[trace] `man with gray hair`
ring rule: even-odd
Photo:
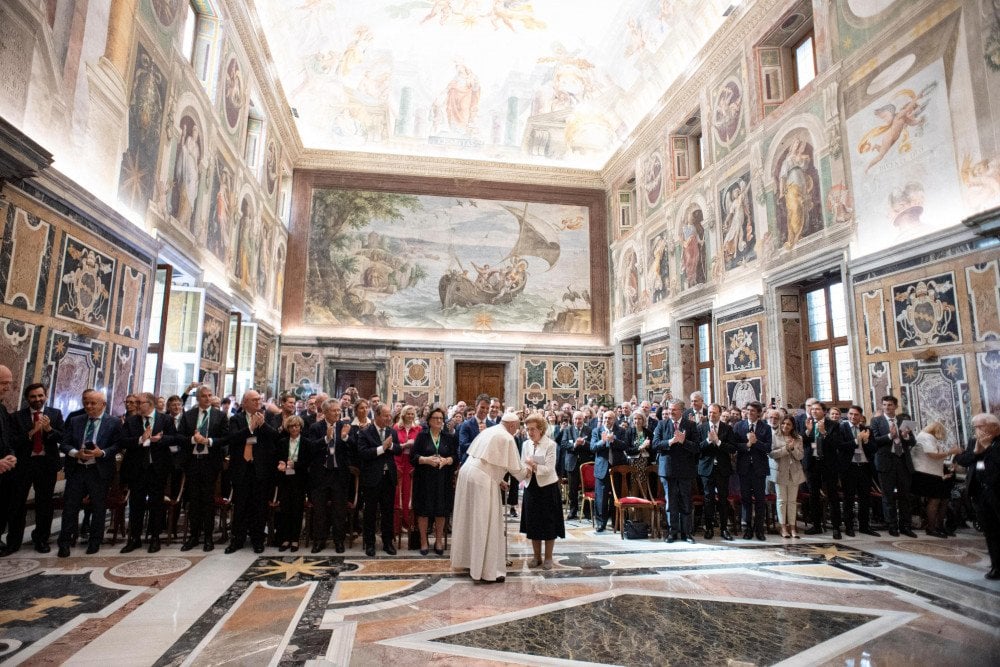
[[[991,413],[981,413],[973,417],[972,422],[975,432],[974,437],[970,439],[964,452],[956,457],[956,462],[967,469],[967,490],[986,539],[991,565],[985,577],[991,580],[1000,580],[1000,418]]]
[[[262,553],[265,545],[265,530],[266,510],[271,488],[271,480],[276,469],[274,455],[277,433],[265,420],[264,414],[261,410],[261,395],[252,389],[244,393],[241,403],[243,413],[233,416],[229,422],[230,472],[233,491],[233,513],[232,534],[229,545],[224,552],[228,554],[242,549],[248,535],[255,553]]]
[[[183,552],[197,547],[204,532],[203,551],[208,552],[214,549],[213,531],[214,493],[215,483],[222,469],[230,420],[213,402],[216,398],[211,387],[202,384],[196,391],[196,405],[184,413],[180,421],[179,433],[182,439],[180,446],[180,459],[185,475],[188,503],[189,539],[180,547]]]

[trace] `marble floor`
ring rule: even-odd
[[[528,569],[530,549],[510,521],[509,552],[511,563],[505,584],[477,584],[450,569],[448,559],[401,550],[397,556],[365,557],[357,545],[344,554],[277,553],[179,551],[177,543],[154,555],[121,554],[109,545],[92,557],[77,548],[68,560],[24,550],[0,561],[0,664],[141,665],[621,665],[1000,665],[1000,583],[984,579],[988,557],[982,536],[967,528],[955,538],[811,538],[784,540],[772,535],[767,542],[700,540],[695,544],[624,540],[616,533],[595,534],[588,522],[567,522],[567,539],[556,542],[556,566],[550,571]]]

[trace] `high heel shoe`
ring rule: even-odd
[[[434,547],[434,551],[436,555],[440,556],[444,555],[444,549],[440,548],[439,549],[438,543],[436,540]]]
[[[289,543],[285,542],[280,545],[278,549],[279,552],[283,552],[289,549]]]
[[[429,549],[427,548],[421,548],[419,551],[420,555],[425,556],[429,554]]]

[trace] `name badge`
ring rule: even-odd
[[[288,467],[286,466],[285,470],[285,474],[286,476],[290,475],[294,475],[297,473],[296,472],[294,467]]]
[[[257,443],[257,438],[254,436],[250,436],[246,441],[246,444],[252,445]]]
[[[986,466],[985,465],[985,461],[981,460],[976,463],[976,470],[979,471],[985,471]]]

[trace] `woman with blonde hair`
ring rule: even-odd
[[[394,456],[397,468],[397,482],[394,519],[396,535],[400,533],[404,526],[408,532],[413,530],[411,503],[411,491],[413,467],[410,454],[416,438],[423,430],[416,420],[417,415],[415,405],[405,405],[400,410],[394,426],[403,452]]]
[[[524,423],[528,436],[522,447],[521,461],[528,473],[528,484],[524,492],[520,529],[532,542],[534,557],[528,567],[541,567],[546,570],[552,569],[554,542],[557,537],[565,538],[561,497],[556,470],[557,445],[546,434],[547,421],[541,413],[535,412],[528,416]],[[542,541],[545,546],[544,561],[542,555]]]
[[[770,460],[771,476],[774,481],[777,499],[777,510],[778,520],[782,527],[781,537],[786,538],[799,538],[796,526],[798,488],[806,478],[801,463],[804,456],[803,441],[797,431],[794,419],[790,416],[784,416],[781,421],[777,430],[772,437],[772,447],[769,454]]]
[[[944,473],[944,459],[961,453],[962,449],[956,444],[946,446],[947,432],[941,421],[932,421],[916,437],[916,446],[910,449],[914,470],[912,477],[911,489],[913,493],[926,499],[926,515],[925,530],[927,535],[946,539],[947,534],[944,530],[944,522],[946,503],[950,495],[950,489]]]

